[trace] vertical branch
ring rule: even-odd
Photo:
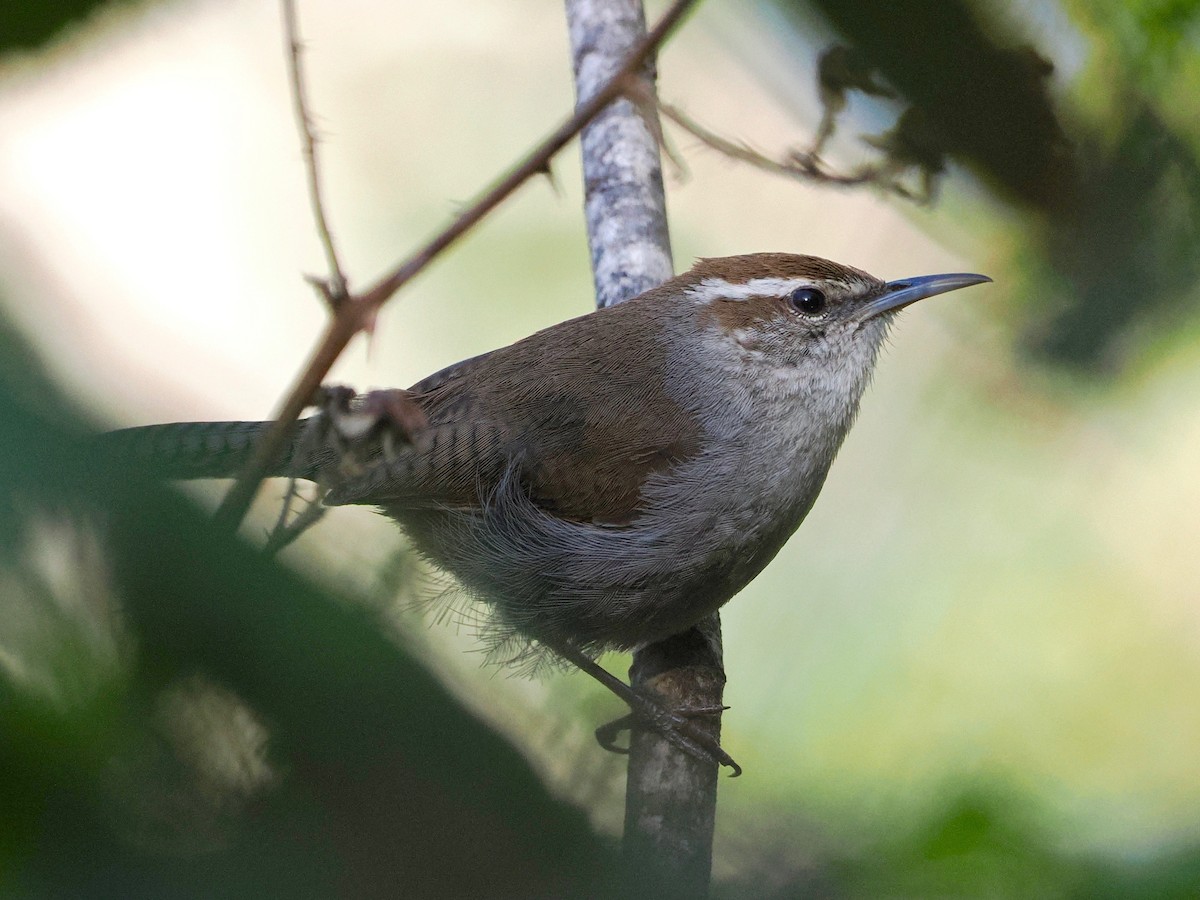
[[[653,103],[637,104],[626,98],[614,102],[584,129],[582,136],[585,205],[597,301],[600,308],[629,299],[673,276],[659,152],[659,124]],[[629,883],[640,895],[662,897],[704,897],[708,892],[716,804],[717,764],[693,758],[669,744],[655,732],[634,727],[631,736],[623,849]],[[637,651],[630,672],[631,685],[672,709],[720,708],[725,677],[722,666],[719,619],[715,615],[689,631]],[[628,51],[646,33],[642,0],[566,0],[578,102],[585,103],[612,75]],[[655,97],[653,60],[649,59],[635,74],[629,93],[646,99]],[[694,723],[719,738],[720,717],[711,716]]]
[[[606,307],[627,300],[674,276],[666,214],[658,137],[660,130],[656,109],[639,110],[629,98],[622,98],[610,105],[583,130],[581,140],[585,189],[585,209],[598,307]],[[628,51],[646,32],[642,0],[566,0],[578,104],[586,102],[614,75]],[[633,76],[638,96],[654,97],[654,62],[651,56]]]

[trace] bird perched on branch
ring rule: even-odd
[[[294,425],[269,474],[315,481],[324,488],[325,505],[371,505],[397,521],[423,556],[452,575],[487,609],[492,640],[548,650],[593,674],[688,751],[735,764],[688,730],[687,711],[662,710],[597,665],[594,657],[609,649],[633,649],[686,630],[725,604],[769,563],[810,510],[853,420],[885,334],[898,309],[923,298],[991,280],[975,274],[936,275],[886,282],[853,268],[812,256],[761,253],[701,261],[689,271],[625,303],[560,323],[510,345],[450,366],[407,389],[363,395],[327,390],[322,411]],[[269,422],[174,423],[123,430],[107,436],[107,448],[173,478],[237,476]]]

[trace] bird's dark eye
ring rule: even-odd
[[[789,296],[788,301],[792,308],[798,312],[808,315],[815,315],[821,313],[826,307],[826,297],[820,290],[809,287],[795,289]]]

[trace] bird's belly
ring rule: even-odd
[[[569,643],[586,650],[629,649],[684,631],[730,600],[771,561],[806,514],[819,486],[819,478],[812,490],[790,491],[791,502],[757,491],[741,495],[736,504],[715,510],[704,499],[655,505],[628,527],[606,527],[562,520],[537,507],[519,490],[493,498],[485,507],[468,510],[390,510],[424,556],[456,577],[469,593],[489,606],[501,640],[514,634],[548,643]]]

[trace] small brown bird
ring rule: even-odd
[[[380,392],[341,407],[344,422],[368,420],[364,429],[340,427],[335,408],[298,423],[271,474],[309,479],[328,487],[324,503],[373,505],[398,522],[424,557],[453,575],[488,610],[494,639],[546,648],[586,669],[669,732],[687,729],[595,665],[594,656],[609,649],[632,649],[683,631],[718,609],[761,571],[808,514],[854,417],[888,326],[899,309],[922,298],[991,280],[975,274],[933,275],[886,283],[862,271],[812,256],[762,253],[700,261],[693,269],[628,302],[554,325],[523,340],[448,367],[402,392]],[[114,432],[109,445],[175,478],[236,476],[268,422],[216,422],[150,426]],[[386,453],[378,422],[405,420],[404,441]],[[677,733],[672,737],[696,753],[695,740]],[[349,450],[362,462],[345,465]]]

